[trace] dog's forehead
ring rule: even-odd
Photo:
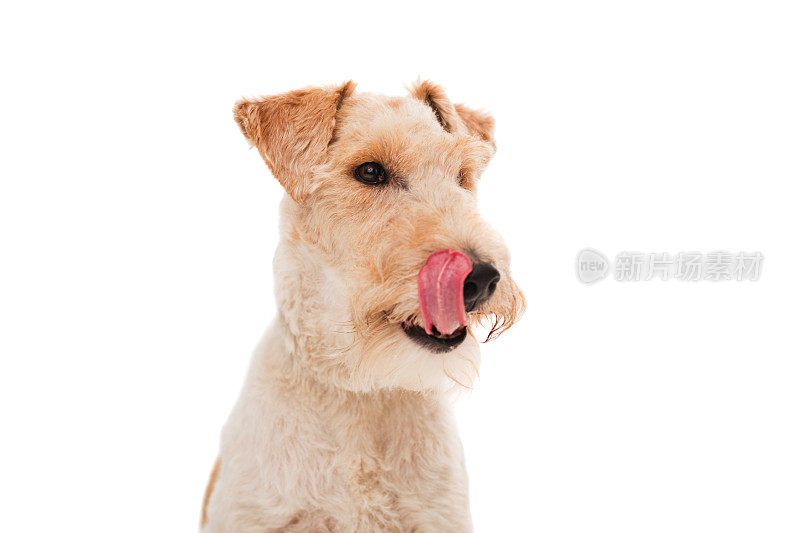
[[[464,130],[453,132],[446,131],[429,105],[415,97],[391,97],[362,93],[346,98],[337,114],[335,131],[330,152],[334,160],[346,166],[372,160],[406,174],[413,174],[423,168],[431,169],[435,167],[450,173],[459,173],[457,167],[470,168],[476,176],[485,168],[493,154],[492,146]]]
[[[418,138],[427,138],[427,140],[446,139],[446,133],[436,118],[432,109],[420,100],[412,97],[390,97],[366,93],[354,95],[345,100],[337,116],[337,128],[341,136],[375,137],[385,133],[413,135]]]

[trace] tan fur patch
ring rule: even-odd
[[[495,121],[491,116],[483,112],[471,109],[462,104],[456,104],[455,108],[458,114],[470,133],[495,146],[494,135],[494,131]]]
[[[440,86],[429,81],[419,81],[410,88],[411,95],[420,100],[432,109],[437,120],[447,133],[451,133],[458,129],[459,120],[455,108]]]
[[[330,89],[322,88],[312,88],[293,91],[279,95],[255,99],[243,99],[234,106],[234,117],[245,137],[256,147],[275,176],[294,199],[301,201],[307,192],[305,176],[320,162],[333,135],[336,113],[345,98],[354,91],[355,85],[351,80],[339,87]]]
[[[218,457],[213,467],[204,495],[202,508],[201,525],[202,527],[206,524],[208,519],[207,514],[207,510],[208,504],[218,477],[220,465],[220,458]]]

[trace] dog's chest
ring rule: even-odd
[[[447,416],[439,412],[422,411],[416,406],[394,406],[376,416],[351,420],[335,435],[341,451],[336,457],[336,471],[342,482],[340,496],[347,500],[351,515],[358,515],[358,522],[406,531],[418,529],[424,523],[452,520],[456,509],[465,506],[467,496],[466,480],[460,443]]]

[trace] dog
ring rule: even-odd
[[[419,531],[424,532],[472,531],[465,464],[451,408],[453,391],[471,387],[479,371],[479,343],[472,330],[482,322],[493,339],[521,316],[526,301],[509,272],[509,251],[500,236],[478,216],[476,183],[495,152],[493,117],[450,101],[439,85],[418,80],[403,98],[356,93],[354,83],[297,90],[274,96],[239,101],[234,108],[234,120],[286,191],[280,210],[280,242],[273,262],[278,316],[256,348],[241,394],[222,432],[220,452],[207,488],[201,518],[202,533]]]

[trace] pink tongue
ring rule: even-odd
[[[463,299],[463,289],[464,281],[472,269],[472,264],[469,258],[460,252],[447,249],[432,254],[418,274],[418,291],[422,318],[424,322],[426,333],[433,334],[432,326],[441,334],[450,335],[461,326],[466,326],[468,322]]]

